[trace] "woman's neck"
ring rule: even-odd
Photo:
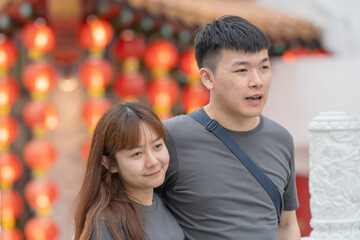
[[[127,189],[128,195],[131,200],[140,204],[149,206],[152,205],[153,201],[153,189],[143,190],[145,189],[138,190],[140,189],[134,190],[136,189]]]

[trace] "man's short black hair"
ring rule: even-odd
[[[217,20],[213,20],[210,24],[206,24],[197,34],[195,38],[195,54],[199,69],[206,67],[215,72],[218,61],[221,56],[221,51],[224,49],[228,50],[243,51],[247,53],[256,53],[269,48],[270,42],[267,36],[261,29],[242,18],[237,16],[224,16]]]

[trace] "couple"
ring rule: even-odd
[[[202,82],[210,92],[210,103],[197,111],[217,120],[270,179],[280,195],[282,213],[278,224],[277,211],[272,200],[264,189],[232,152],[216,137],[188,115],[178,116],[163,122],[165,128],[153,112],[142,106],[134,103],[118,104],[106,112],[100,120],[95,130],[83,184],[77,199],[78,203],[75,218],[75,240],[92,239],[126,239],[138,240],[185,239],[196,240],[225,239],[238,240],[287,239],[292,240],[301,239],[295,211],[299,206],[296,193],[294,163],[294,148],[291,135],[282,127],[261,114],[267,99],[271,80],[271,71],[268,53],[269,41],[265,34],[258,28],[242,18],[234,16],[225,16],[203,27],[195,37],[195,53],[199,68]]]

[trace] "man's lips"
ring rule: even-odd
[[[247,97],[244,99],[249,100],[260,100],[264,97],[261,95],[252,95],[254,96]]]

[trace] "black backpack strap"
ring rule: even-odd
[[[207,130],[211,132],[220,139],[243,164],[248,170],[262,186],[268,194],[272,200],[275,206],[277,212],[278,222],[280,224],[281,206],[281,199],[280,195],[278,191],[271,181],[265,174],[251,159],[241,148],[235,141],[219,123],[215,120],[210,118],[206,115],[197,111],[187,114],[195,120],[204,126]]]

